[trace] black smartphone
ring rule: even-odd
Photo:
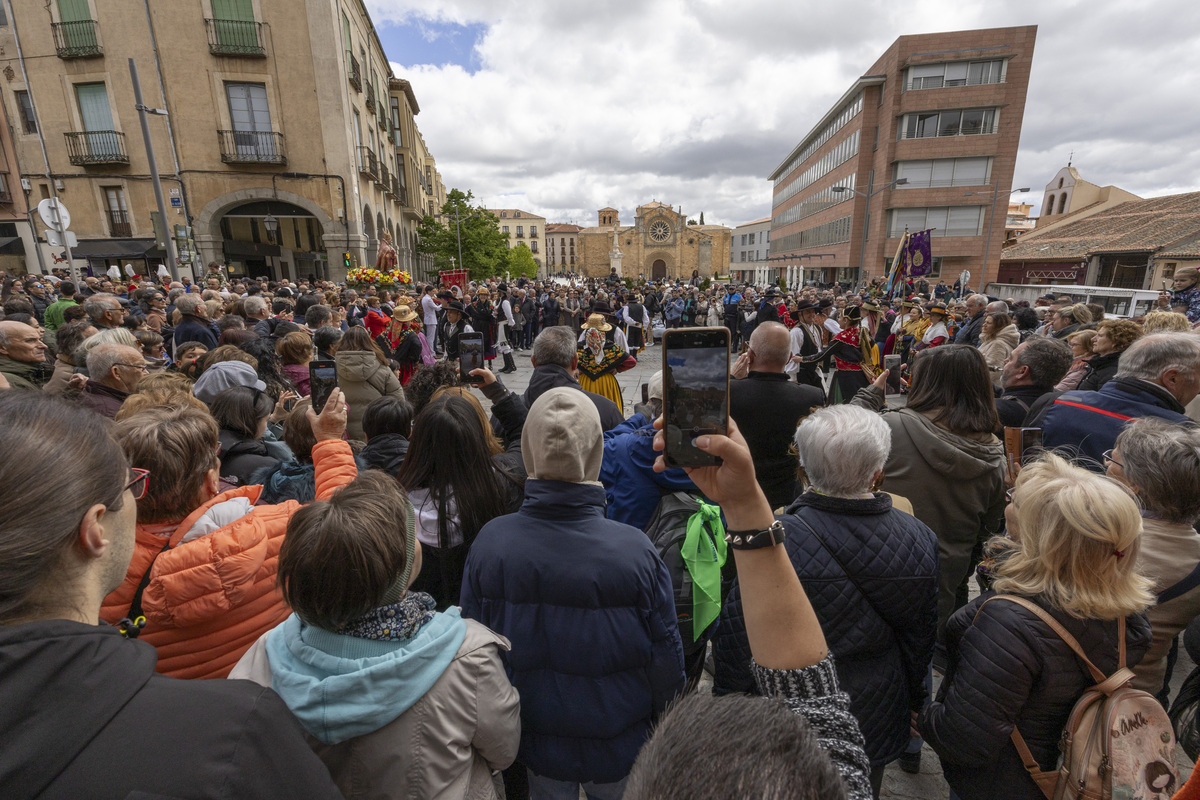
[[[295,406],[299,402],[299,398],[293,397],[285,400],[283,404],[284,410],[289,413],[294,410]]]
[[[482,333],[462,333],[460,337],[460,373],[462,380],[466,383],[477,384],[483,381],[482,377],[469,374],[472,370],[484,368],[484,345]]]
[[[309,362],[310,384],[310,395],[314,411],[319,414],[322,410],[333,389],[337,386],[337,369],[336,362],[332,360],[316,360]]]
[[[703,452],[693,445],[694,438],[703,435],[728,433],[728,415],[730,336],[727,327],[670,329],[664,335],[664,426],[666,442],[664,457],[668,467],[695,467],[718,465],[721,459]]]
[[[884,367],[889,373],[886,383],[885,395],[896,395],[900,393],[901,389],[901,375],[900,373],[901,355],[886,355],[884,358]]]

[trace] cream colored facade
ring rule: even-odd
[[[1046,186],[1040,217],[1036,220],[1036,233],[1040,234],[1081,218],[1101,212],[1125,202],[1143,199],[1135,194],[1111,185],[1102,187],[1083,179],[1073,166],[1069,165],[1060,170]]]
[[[521,243],[526,244],[532,252],[533,257],[540,270],[545,258],[545,241],[546,219],[528,212],[517,209],[487,209],[498,217],[498,224],[502,233],[506,235],[510,249]]]
[[[583,229],[578,235],[581,263],[580,272],[589,277],[609,276],[613,258],[614,237],[620,252],[622,277],[654,279],[688,279],[696,272],[701,278],[729,274],[732,230],[728,227],[716,225],[686,225],[686,217],[662,202],[652,202],[637,207],[633,226],[621,226],[617,211],[609,207],[597,211],[598,226]]]
[[[144,273],[166,255],[156,248],[150,215],[155,206],[127,60],[136,59],[145,105],[169,112],[148,120],[171,230],[190,223],[197,276],[210,261],[228,264],[234,274],[343,279],[345,253],[353,264],[374,264],[381,232],[390,232],[409,269],[421,273],[412,244],[419,215],[406,210],[403,183],[417,176],[401,147],[419,139],[413,118],[419,111],[410,85],[395,79],[362,0],[199,0],[195,3],[149,0],[149,21],[142,7],[95,0],[12,0],[13,17],[0,31],[0,71],[5,77],[0,95],[13,124],[17,160],[30,184],[30,203],[56,193],[71,211],[76,267],[131,263]],[[421,173],[432,159],[422,142]],[[268,216],[279,226],[272,235]]]

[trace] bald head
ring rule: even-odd
[[[783,324],[776,322],[764,322],[757,326],[751,337],[749,346],[754,355],[753,367],[755,371],[768,372],[783,372],[790,356],[790,342],[788,330]]]

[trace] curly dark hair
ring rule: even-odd
[[[457,365],[449,361],[438,361],[431,365],[420,365],[405,387],[405,395],[412,404],[414,417],[426,406],[436,391],[445,386],[460,386],[462,382]]]
[[[282,362],[276,351],[274,342],[269,339],[257,338],[238,345],[240,349],[257,359],[257,371],[260,378],[266,385],[266,391],[276,402],[285,391],[295,391],[293,384],[282,374]]]

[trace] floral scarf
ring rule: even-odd
[[[596,329],[588,329],[585,334],[584,339],[584,351],[590,353],[597,367],[603,363],[605,354],[605,338],[602,332]]]
[[[370,640],[407,640],[413,638],[423,626],[433,619],[437,603],[429,593],[408,591],[397,603],[376,608],[339,629],[335,633]]]

